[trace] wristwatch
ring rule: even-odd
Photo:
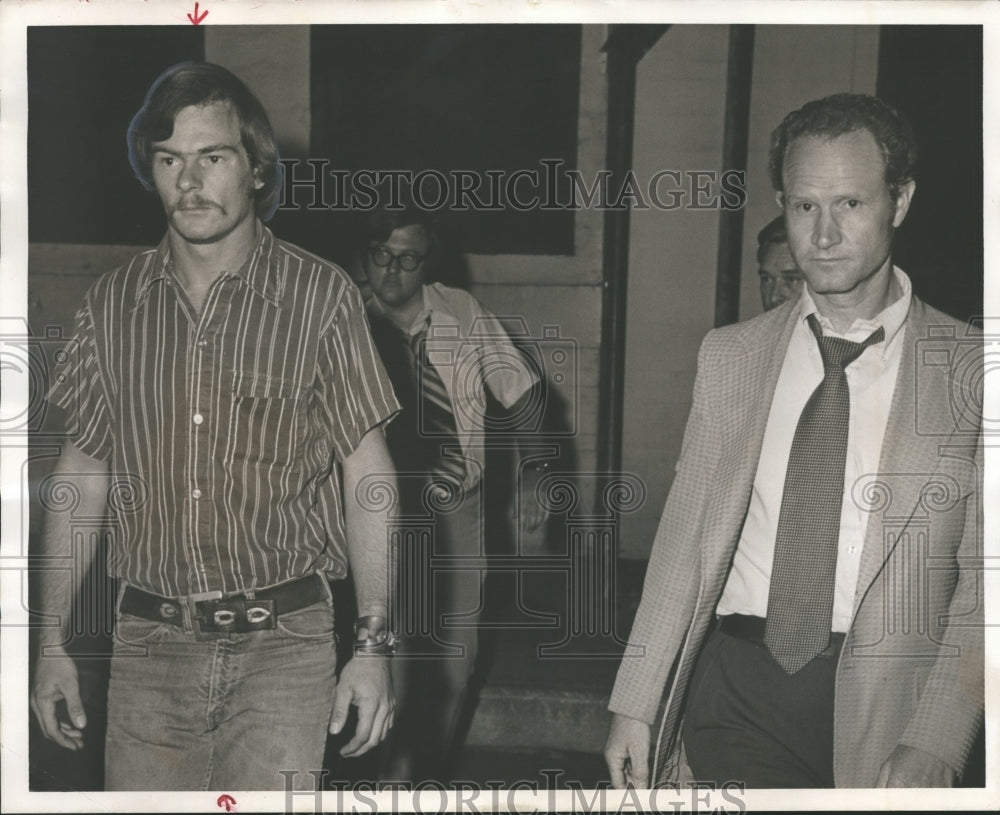
[[[369,654],[389,656],[395,654],[397,639],[396,634],[388,628],[386,617],[371,615],[359,617],[356,621],[354,628],[355,635],[354,644],[354,654]]]

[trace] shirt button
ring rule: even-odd
[[[200,489],[194,489],[191,494],[194,499],[200,499],[202,495],[202,493]]]
[[[857,548],[856,545],[849,545],[848,550],[849,554],[854,554]]]
[[[196,413],[193,417],[193,422],[197,425],[201,425],[203,422],[203,417],[200,413]]]

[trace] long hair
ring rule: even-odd
[[[127,133],[129,160],[136,176],[146,189],[153,190],[152,171],[152,144],[170,139],[178,112],[185,107],[205,105],[216,102],[230,102],[239,117],[242,144],[248,155],[255,178],[263,183],[255,192],[255,206],[258,217],[265,221],[269,220],[278,206],[283,177],[276,140],[265,110],[259,101],[240,79],[222,66],[204,62],[184,62],[170,67],[159,76],[147,92],[143,105],[132,120]]]

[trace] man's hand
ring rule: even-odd
[[[950,787],[954,785],[956,773],[949,765],[937,758],[919,749],[899,744],[882,766],[876,784],[877,788],[896,787],[921,788]]]
[[[30,705],[44,735],[62,747],[75,751],[82,749],[84,744],[82,731],[86,724],[86,718],[79,691],[78,673],[73,661],[62,649],[50,648],[53,653],[43,654],[38,661],[30,701]],[[57,713],[57,704],[64,699],[66,708],[70,721],[61,721]]]
[[[350,706],[354,704],[358,710],[358,721],[354,736],[340,751],[341,756],[354,757],[362,755],[381,742],[392,728],[395,704],[390,674],[388,657],[372,655],[355,656],[343,668],[335,693],[333,711],[329,728],[331,734],[339,733],[347,720]]]
[[[529,468],[522,472],[520,489],[516,505],[511,507],[510,513],[513,520],[519,521],[522,530],[526,532],[533,532],[539,528],[547,521],[549,514],[537,499],[536,490],[541,475]],[[519,512],[519,518],[514,516]]]
[[[611,776],[611,782],[614,788],[623,789],[629,782],[637,789],[647,789],[649,785],[649,767],[650,725],[640,720],[619,714],[614,714],[604,752],[605,757]]]

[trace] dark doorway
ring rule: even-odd
[[[982,28],[978,26],[885,26],[881,28],[877,95],[904,113],[916,129],[920,149],[916,194],[906,220],[897,234],[893,260],[910,275],[916,294],[934,306],[962,320],[983,313],[983,140],[982,129],[983,59]]]
[[[125,136],[129,123],[142,104],[147,89],[165,68],[183,61],[204,59],[204,30],[194,26],[69,26],[65,27],[30,27],[27,34],[27,61],[29,98],[28,129],[28,175],[29,241],[33,243],[67,243],[123,245],[155,245],[163,234],[162,207],[156,195],[143,189],[135,178],[128,160]]]
[[[421,194],[462,251],[489,254],[573,254],[573,213],[566,207],[545,208],[545,194],[537,207],[521,208],[507,201],[507,183],[516,172],[541,172],[539,183],[522,175],[515,197],[530,203],[533,192],[544,186],[545,160],[561,161],[556,192],[563,203],[570,197],[565,171],[576,168],[581,26],[564,25],[389,25],[385,26],[313,26],[311,60],[312,157],[330,159],[330,169],[352,171],[397,171],[443,173],[454,192],[453,172],[466,171],[478,180],[476,199],[489,204],[493,199],[488,172],[502,173],[500,205],[485,212],[467,198],[456,209],[454,196],[438,205],[438,181],[428,175]],[[347,213],[334,211],[320,214],[334,230],[342,230]]]

